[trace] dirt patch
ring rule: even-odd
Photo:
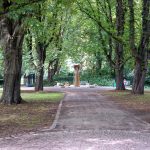
[[[26,103],[17,105],[8,106],[0,104],[0,113],[1,111],[0,120],[0,137],[5,137],[22,133],[28,133],[26,132],[36,131],[45,128],[49,128],[51,125],[55,117],[59,103],[60,102],[30,102]]]
[[[120,91],[112,90],[110,91],[105,91],[101,92],[102,95],[107,96],[117,104],[123,109],[124,109],[131,112],[136,116],[141,118],[142,120],[147,122],[150,123],[150,92],[145,92],[145,94],[141,96],[139,95],[134,95],[130,93],[132,92],[128,90],[126,91]]]

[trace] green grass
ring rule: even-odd
[[[26,93],[21,93],[21,97],[24,98],[22,99],[28,102],[33,101],[41,101],[39,102],[44,101],[45,102],[46,101],[53,102],[57,102],[61,100],[64,96],[64,94],[62,93],[54,93],[40,92],[30,92],[32,93],[24,92]],[[0,91],[0,98],[2,94],[2,91]]]
[[[36,93],[23,93],[21,94],[22,98],[26,101],[50,101],[54,102],[55,101],[59,101],[63,98],[64,94],[62,93],[46,93],[42,92],[44,93],[38,92],[34,92]]]
[[[146,102],[150,102],[150,92],[145,92],[145,94],[143,95],[137,95],[131,94],[131,91],[125,91],[123,92],[106,92],[105,94],[113,97],[120,98],[122,100],[127,100],[136,101],[134,102],[138,101],[141,102],[139,101],[143,102],[141,101]]]

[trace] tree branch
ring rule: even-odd
[[[115,34],[103,26],[100,20],[97,20],[97,19],[94,14],[92,15],[89,11],[88,9],[81,7],[80,3],[78,1],[77,3],[81,12],[85,13],[88,17],[94,21],[98,26],[99,27],[104,31],[110,36],[114,39],[120,43],[124,44],[122,45],[126,45],[126,44],[122,39],[117,36],[115,36]]]

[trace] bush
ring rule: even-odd
[[[80,75],[80,81],[84,81],[89,83],[90,84],[96,84],[100,86],[113,86],[114,82],[114,79],[109,76],[99,76],[95,75],[94,77],[94,75],[84,74],[85,75]],[[67,82],[70,84],[73,84],[74,77],[73,74],[69,74],[67,75],[58,75],[54,76],[54,78],[53,82],[49,83],[48,81],[44,81],[44,85],[47,86],[45,85],[49,85],[53,86],[57,84],[57,82],[63,84]]]
[[[108,76],[88,76],[84,75],[86,76],[81,76],[81,80],[86,81],[87,81],[91,84],[96,84],[100,86],[112,86],[114,82],[114,79],[113,79]]]
[[[150,76],[146,77],[145,81],[145,85],[150,86]]]

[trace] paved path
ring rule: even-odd
[[[87,88],[79,88],[67,89],[60,89],[66,92],[65,100],[63,100],[59,118],[53,125],[54,129],[45,131],[41,131],[37,133],[33,133],[16,137],[9,138],[5,139],[0,139],[0,149],[17,150],[23,149],[24,150],[36,150],[40,149],[53,150],[143,150],[150,150],[150,125],[136,117],[132,114],[123,110],[117,105],[112,101],[101,95],[97,92],[102,89],[96,88],[91,89]],[[56,91],[61,90],[57,88],[50,89]]]

